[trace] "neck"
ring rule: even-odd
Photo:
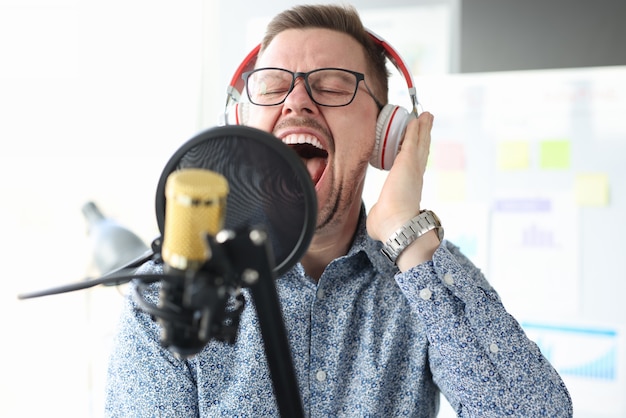
[[[347,254],[352,244],[358,223],[360,211],[360,204],[358,210],[338,225],[330,225],[322,230],[317,231],[306,253],[301,261],[305,271],[308,275],[316,281],[320,278],[328,265],[334,260]]]

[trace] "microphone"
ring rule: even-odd
[[[183,301],[183,312],[193,307],[186,319],[173,315],[155,315],[167,331],[162,341],[174,354],[199,353],[211,338],[234,344],[245,302],[241,287],[248,287],[253,299],[267,359],[281,416],[296,417],[304,416],[292,359],[277,292],[272,279],[288,271],[305,252],[315,231],[317,207],[315,190],[307,169],[295,152],[272,135],[254,128],[239,126],[225,126],[204,131],[181,146],[166,164],[157,188],[156,199],[157,222],[164,239],[168,241],[168,229],[171,217],[170,198],[167,192],[171,174],[191,168],[204,168],[227,177],[229,189],[224,228],[214,237],[207,234],[208,258],[193,280],[187,276],[177,298]],[[158,302],[162,305],[170,300],[162,294]],[[136,300],[141,301],[141,295],[136,292]],[[171,250],[162,248],[162,255]],[[143,309],[150,314],[149,305]]]
[[[161,327],[161,344],[180,357],[186,357],[197,353],[205,346],[209,339],[211,330],[224,307],[228,296],[216,281],[221,275],[202,267],[213,258],[210,242],[223,227],[226,207],[226,200],[229,190],[228,183],[224,176],[208,170],[195,168],[188,168],[171,173],[167,179],[165,193],[167,200],[164,236],[161,255],[164,263],[164,274],[155,316]]]

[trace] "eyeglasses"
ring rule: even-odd
[[[335,68],[322,68],[307,72],[294,72],[279,68],[260,68],[252,71],[243,73],[242,77],[245,82],[247,94],[251,103],[260,106],[272,106],[282,104],[294,88],[296,79],[302,77],[307,91],[310,97],[317,105],[329,107],[339,107],[349,105],[355,98],[359,83],[363,81],[368,94],[374,99],[379,108],[383,107],[370,90],[365,81],[364,74],[350,70]]]

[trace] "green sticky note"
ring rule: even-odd
[[[571,162],[571,150],[570,141],[564,140],[549,140],[545,141],[542,141],[540,145],[540,169],[566,169],[570,168]]]

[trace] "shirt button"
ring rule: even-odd
[[[322,288],[318,288],[316,295],[317,299],[321,300],[322,299],[325,297],[325,293],[323,289]]]
[[[491,343],[489,347],[489,350],[494,354],[499,352],[499,348],[497,344],[495,343]]]
[[[432,292],[427,288],[423,288],[425,289],[420,290],[419,295],[423,300],[428,300],[431,298],[432,294]]]
[[[327,376],[326,372],[322,370],[320,370],[316,372],[316,380],[320,382],[322,382],[326,380]]]
[[[443,278],[444,282],[448,285],[450,285],[450,286],[454,284],[454,280],[452,274],[448,273],[446,273]]]

